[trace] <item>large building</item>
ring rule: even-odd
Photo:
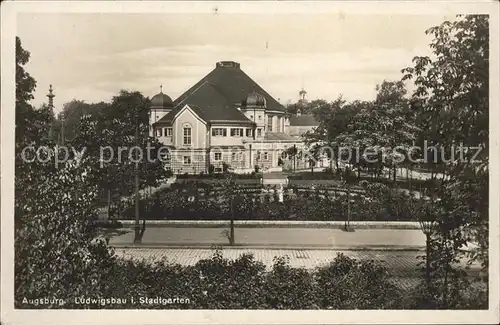
[[[226,164],[235,172],[246,173],[254,171],[257,165],[261,171],[281,170],[286,161],[283,153],[292,146],[300,150],[305,148],[300,136],[303,129],[310,129],[318,123],[311,117],[300,116],[289,118],[284,107],[265,90],[249,77],[240,67],[239,63],[231,61],[217,62],[213,70],[174,101],[162,91],[151,99],[150,122],[152,135],[169,148],[167,166],[175,173],[205,173],[210,171],[221,172]]]

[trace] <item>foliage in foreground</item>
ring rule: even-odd
[[[120,259],[116,259],[101,270],[105,276],[96,284],[94,293],[83,290],[85,284],[70,285],[63,283],[54,284],[60,289],[67,288],[58,297],[64,299],[65,304],[56,303],[36,306],[22,303],[23,296],[16,295],[17,308],[46,308],[95,309],[99,308],[156,309],[371,309],[436,308],[429,299],[422,286],[409,293],[398,287],[391,281],[389,271],[374,261],[366,260],[357,260],[339,253],[330,264],[311,271],[301,268],[294,268],[289,265],[287,256],[276,258],[270,271],[250,254],[244,254],[235,260],[229,260],[223,257],[221,251],[216,251],[211,258],[198,261],[194,266],[185,266],[170,264],[164,260],[152,261]],[[476,309],[487,308],[487,295],[482,291],[476,290],[459,295],[454,307],[462,309]],[[82,298],[97,299],[94,301],[81,302]],[[120,299],[120,302],[112,302],[109,298]],[[175,301],[176,297],[185,301]],[[28,300],[37,297],[27,296]]]

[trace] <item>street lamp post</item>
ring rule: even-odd
[[[140,211],[139,186],[139,167],[138,160],[135,164],[134,176],[135,180],[135,229],[134,244],[140,244],[142,239],[140,232],[140,223],[139,219]],[[139,130],[138,115],[138,111],[136,107],[135,112],[135,142],[137,147],[139,143]]]

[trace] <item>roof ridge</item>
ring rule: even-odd
[[[185,92],[185,93],[182,95],[187,94],[182,100],[175,104],[177,105],[174,106],[178,106],[185,102],[188,98],[200,89],[206,84],[208,83],[208,81],[203,79],[199,81],[201,81],[202,81],[200,85],[193,90],[191,91],[189,90],[193,89],[196,85],[196,84]],[[189,94],[186,93],[190,92],[189,93]],[[199,83],[201,82],[197,82]]]
[[[285,108],[281,103],[280,103],[270,94],[263,88],[261,87],[259,83],[258,83],[242,70],[240,70],[245,76],[251,80],[254,84],[252,92],[256,92],[257,89],[255,88],[260,88],[260,92],[261,91],[259,94],[264,95],[265,98],[266,94],[268,96],[277,103],[280,105],[284,112]]]
[[[257,92],[265,97],[267,101],[268,109],[284,112],[285,111],[285,107],[263,88],[242,69],[222,69],[216,67],[204,76],[177,98],[174,102],[174,106],[180,105],[182,103],[201,87],[207,83],[214,87],[218,92],[221,95],[226,99],[231,106],[234,106],[233,100],[238,100],[231,95],[231,89],[224,87],[221,88],[222,84],[218,84],[221,78],[221,71],[230,70],[235,71],[250,82],[252,85],[251,91]],[[239,100],[244,100],[244,98],[240,98]],[[226,89],[229,93],[224,92]]]
[[[178,97],[174,102],[175,106],[177,106],[176,102],[179,101],[179,103],[181,103],[185,101],[194,91],[198,89],[204,84],[208,82],[206,79],[218,69],[214,68],[213,70],[208,73],[202,78]],[[182,99],[182,100],[179,99],[183,98]]]

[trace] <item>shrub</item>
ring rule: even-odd
[[[175,296],[190,299],[191,305],[139,306],[139,308],[179,308],[202,309],[368,309],[397,308],[402,296],[389,280],[387,271],[372,261],[358,261],[339,254],[330,265],[311,271],[300,268],[294,268],[289,265],[289,259],[285,256],[276,258],[269,272],[261,262],[256,261],[251,254],[245,254],[234,260],[224,258],[221,251],[216,250],[211,258],[201,260],[193,266],[182,266],[169,264],[163,261],[158,261],[148,265],[141,261],[118,261],[115,266],[116,278],[121,281],[112,281],[112,285],[107,287],[106,293],[110,296]]]
[[[267,274],[265,287],[266,301],[267,307],[273,309],[318,309],[318,303],[317,287],[312,276],[307,270],[294,268],[290,267],[287,257],[278,257],[274,259],[274,264],[271,271]]]
[[[244,254],[234,260],[225,259],[220,250],[216,250],[211,258],[201,260],[191,267],[168,263],[164,258],[153,261],[117,258],[107,255],[105,263],[96,266],[95,271],[103,275],[98,279],[85,272],[79,274],[84,280],[79,288],[69,287],[64,283],[54,287],[52,291],[44,291],[45,294],[56,294],[67,301],[66,305],[44,305],[40,308],[93,309],[99,308],[114,309],[306,309],[375,309],[428,308],[429,304],[422,299],[421,291],[414,291],[409,294],[392,284],[387,270],[375,262],[367,260],[358,261],[340,254],[328,265],[309,271],[305,269],[291,267],[287,256],[275,258],[271,270],[267,271],[264,264],[255,260],[252,254]],[[471,288],[458,297],[452,308],[463,309],[487,308],[488,297],[487,292]],[[74,303],[74,298],[81,295],[89,297],[118,298],[125,298],[127,303],[105,305],[94,303],[90,305]],[[188,304],[138,304],[139,297],[176,297],[189,300]],[[55,291],[66,286],[66,291]],[[27,308],[20,304],[18,308]],[[89,276],[93,281],[88,283]]]
[[[15,308],[65,308],[57,305],[43,305],[36,306],[23,304],[24,298],[53,297],[65,298],[70,301],[79,296],[101,295],[103,285],[110,276],[109,267],[114,261],[113,253],[102,239],[98,238],[97,230],[92,225],[95,213],[92,203],[96,199],[97,189],[84,174],[88,170],[87,160],[82,160],[80,167],[70,162],[63,168],[54,170],[49,165],[41,166],[35,162],[26,169],[22,175],[25,179],[16,178],[16,190],[22,190],[23,196],[16,196],[15,218],[16,222],[15,237]],[[68,195],[68,193],[78,193],[78,195]]]
[[[358,261],[339,253],[336,258],[327,266],[321,267],[316,270],[316,280],[318,284],[318,295],[320,298],[320,306],[324,309],[383,309],[394,308],[401,298],[397,288],[389,281],[389,275],[387,270],[373,261],[367,260]]]
[[[246,309],[265,308],[264,281],[265,267],[261,262],[255,261],[252,255],[247,254],[241,255],[237,260],[228,260],[222,257],[221,251],[216,251],[211,259],[203,260],[199,261],[195,266],[188,271],[191,274],[193,290],[193,298],[196,308],[219,309]]]
[[[469,310],[488,309],[489,304],[487,283],[482,283],[479,281],[475,281],[471,282],[467,279],[458,279],[449,284],[450,296],[445,306],[441,296],[437,291],[429,292],[426,283],[422,280],[410,293],[402,302],[402,307],[410,309],[464,309]]]
[[[368,187],[369,183],[367,180],[363,180],[359,182],[359,184],[362,188],[366,189]]]
[[[174,175],[172,171],[172,170],[169,169],[165,171],[165,176],[168,178],[172,177]]]

